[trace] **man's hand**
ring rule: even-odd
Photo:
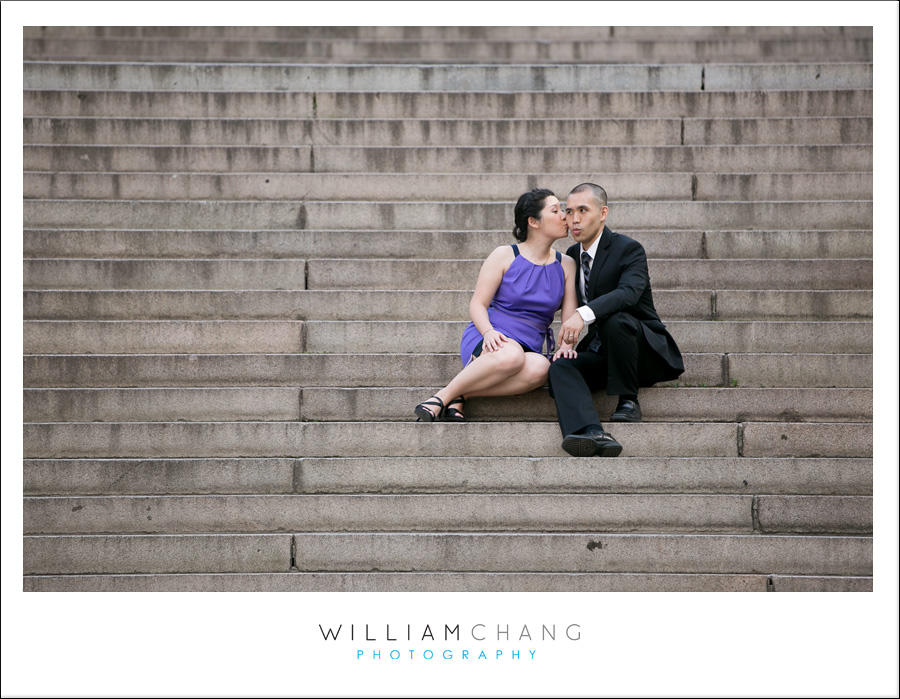
[[[581,315],[576,311],[572,316],[563,323],[557,341],[557,345],[561,346],[567,344],[574,346],[584,326],[584,321]]]

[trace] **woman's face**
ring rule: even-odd
[[[555,238],[563,238],[567,236],[568,232],[566,224],[565,210],[555,196],[549,196],[545,201],[541,213],[540,228]]]

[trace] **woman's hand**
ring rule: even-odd
[[[501,349],[504,343],[508,342],[509,338],[498,331],[491,329],[486,332],[483,336],[483,350],[487,352],[492,352]]]
[[[569,343],[564,343],[559,346],[553,356],[553,361],[555,361],[561,357],[573,359],[577,357],[577,353],[574,348],[574,345]]]

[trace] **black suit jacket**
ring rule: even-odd
[[[678,346],[660,319],[654,305],[646,255],[643,247],[638,241],[611,231],[608,227],[604,227],[589,278],[586,299],[582,296],[581,245],[577,243],[570,247],[566,253],[576,261],[577,274],[576,287],[580,303],[589,306],[597,318],[588,327],[588,333],[577,347],[577,351],[586,351],[592,339],[599,331],[602,320],[616,312],[627,312],[639,321],[649,345],[663,360],[668,369],[660,381],[675,379],[684,372],[683,360]]]

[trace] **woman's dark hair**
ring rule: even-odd
[[[539,220],[547,198],[555,195],[551,190],[535,188],[521,195],[516,204],[514,213],[515,227],[513,230],[513,234],[517,241],[521,243],[526,241],[528,233],[528,221],[529,217],[533,217]]]

